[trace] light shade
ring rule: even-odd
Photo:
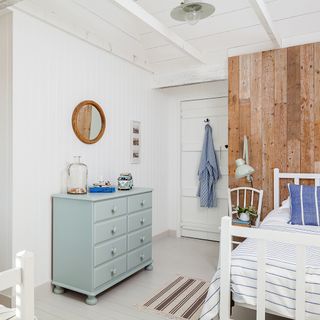
[[[214,13],[215,11],[215,7],[211,4],[210,3],[201,1],[185,0],[178,7],[174,8],[171,12],[171,17],[176,20],[181,21],[186,21],[191,24],[195,24],[200,20],[208,17]]]
[[[255,172],[255,169],[249,165],[247,164],[246,164],[245,160],[241,159],[237,159],[236,162],[236,166],[237,166],[235,175],[238,179],[250,176]]]

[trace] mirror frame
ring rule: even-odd
[[[106,127],[106,118],[103,110],[99,104],[92,100],[84,100],[77,105],[73,112],[72,117],[72,124],[73,130],[79,140],[87,144],[94,144],[98,142],[102,137],[105,131]],[[82,107],[86,106],[87,105],[91,105],[97,109],[100,115],[101,119],[101,129],[97,137],[96,138],[91,140],[86,138],[82,136],[77,126],[77,123],[78,115]]]

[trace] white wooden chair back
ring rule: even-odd
[[[257,211],[258,215],[255,222],[257,228],[260,224],[261,214],[262,208],[263,194],[263,190],[259,190],[254,188],[246,187],[238,187],[236,188],[228,189],[228,203],[229,215],[231,219],[236,212],[233,208],[240,207],[245,207],[250,206],[254,207]]]
[[[0,291],[14,287],[16,288],[16,317],[13,319],[22,320],[35,320],[34,311],[34,255],[30,252],[24,251],[16,254],[15,268],[2,272],[0,272]]]

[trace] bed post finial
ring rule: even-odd
[[[280,169],[276,168],[274,170],[274,209],[278,209],[279,207],[280,196],[279,175],[279,170]]]

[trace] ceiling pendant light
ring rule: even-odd
[[[176,20],[181,21],[187,21],[190,25],[194,25],[199,22],[199,20],[207,18],[215,12],[215,8],[212,4],[208,3],[208,0],[206,2],[200,1],[188,0],[184,0],[178,7],[174,8],[171,12],[171,17]]]

